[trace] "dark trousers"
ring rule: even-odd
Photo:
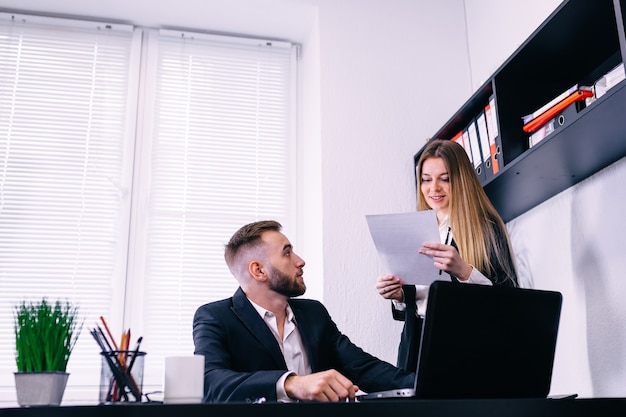
[[[417,362],[419,351],[423,321],[421,317],[417,315],[416,296],[416,288],[412,284],[403,286],[406,309],[404,312],[399,312],[392,308],[393,316],[395,320],[404,320],[404,325],[398,350],[397,366],[400,368],[409,372],[415,372],[417,369]]]

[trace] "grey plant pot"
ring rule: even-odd
[[[57,406],[61,403],[64,393],[69,375],[69,373],[63,372],[14,372],[15,384],[18,404],[23,407],[34,406]]]

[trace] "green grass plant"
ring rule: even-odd
[[[23,302],[15,307],[15,326],[16,358],[18,372],[51,372],[56,371],[65,372],[69,358],[82,328],[82,323],[78,323],[78,308],[67,302],[63,303],[56,301],[53,305],[44,298],[39,302]]]

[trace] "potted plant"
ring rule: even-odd
[[[15,319],[14,323],[16,348],[16,357],[17,371],[15,377],[17,399],[20,406],[47,405],[60,405],[69,375],[66,371],[67,363],[82,328],[82,323],[78,323],[78,308],[67,302],[56,301],[53,305],[44,298],[39,302],[23,302],[15,307]]]

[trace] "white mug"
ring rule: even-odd
[[[202,402],[204,391],[204,355],[189,355],[187,356],[173,356],[165,358],[164,369],[163,402],[167,404],[186,403],[198,403]]]

